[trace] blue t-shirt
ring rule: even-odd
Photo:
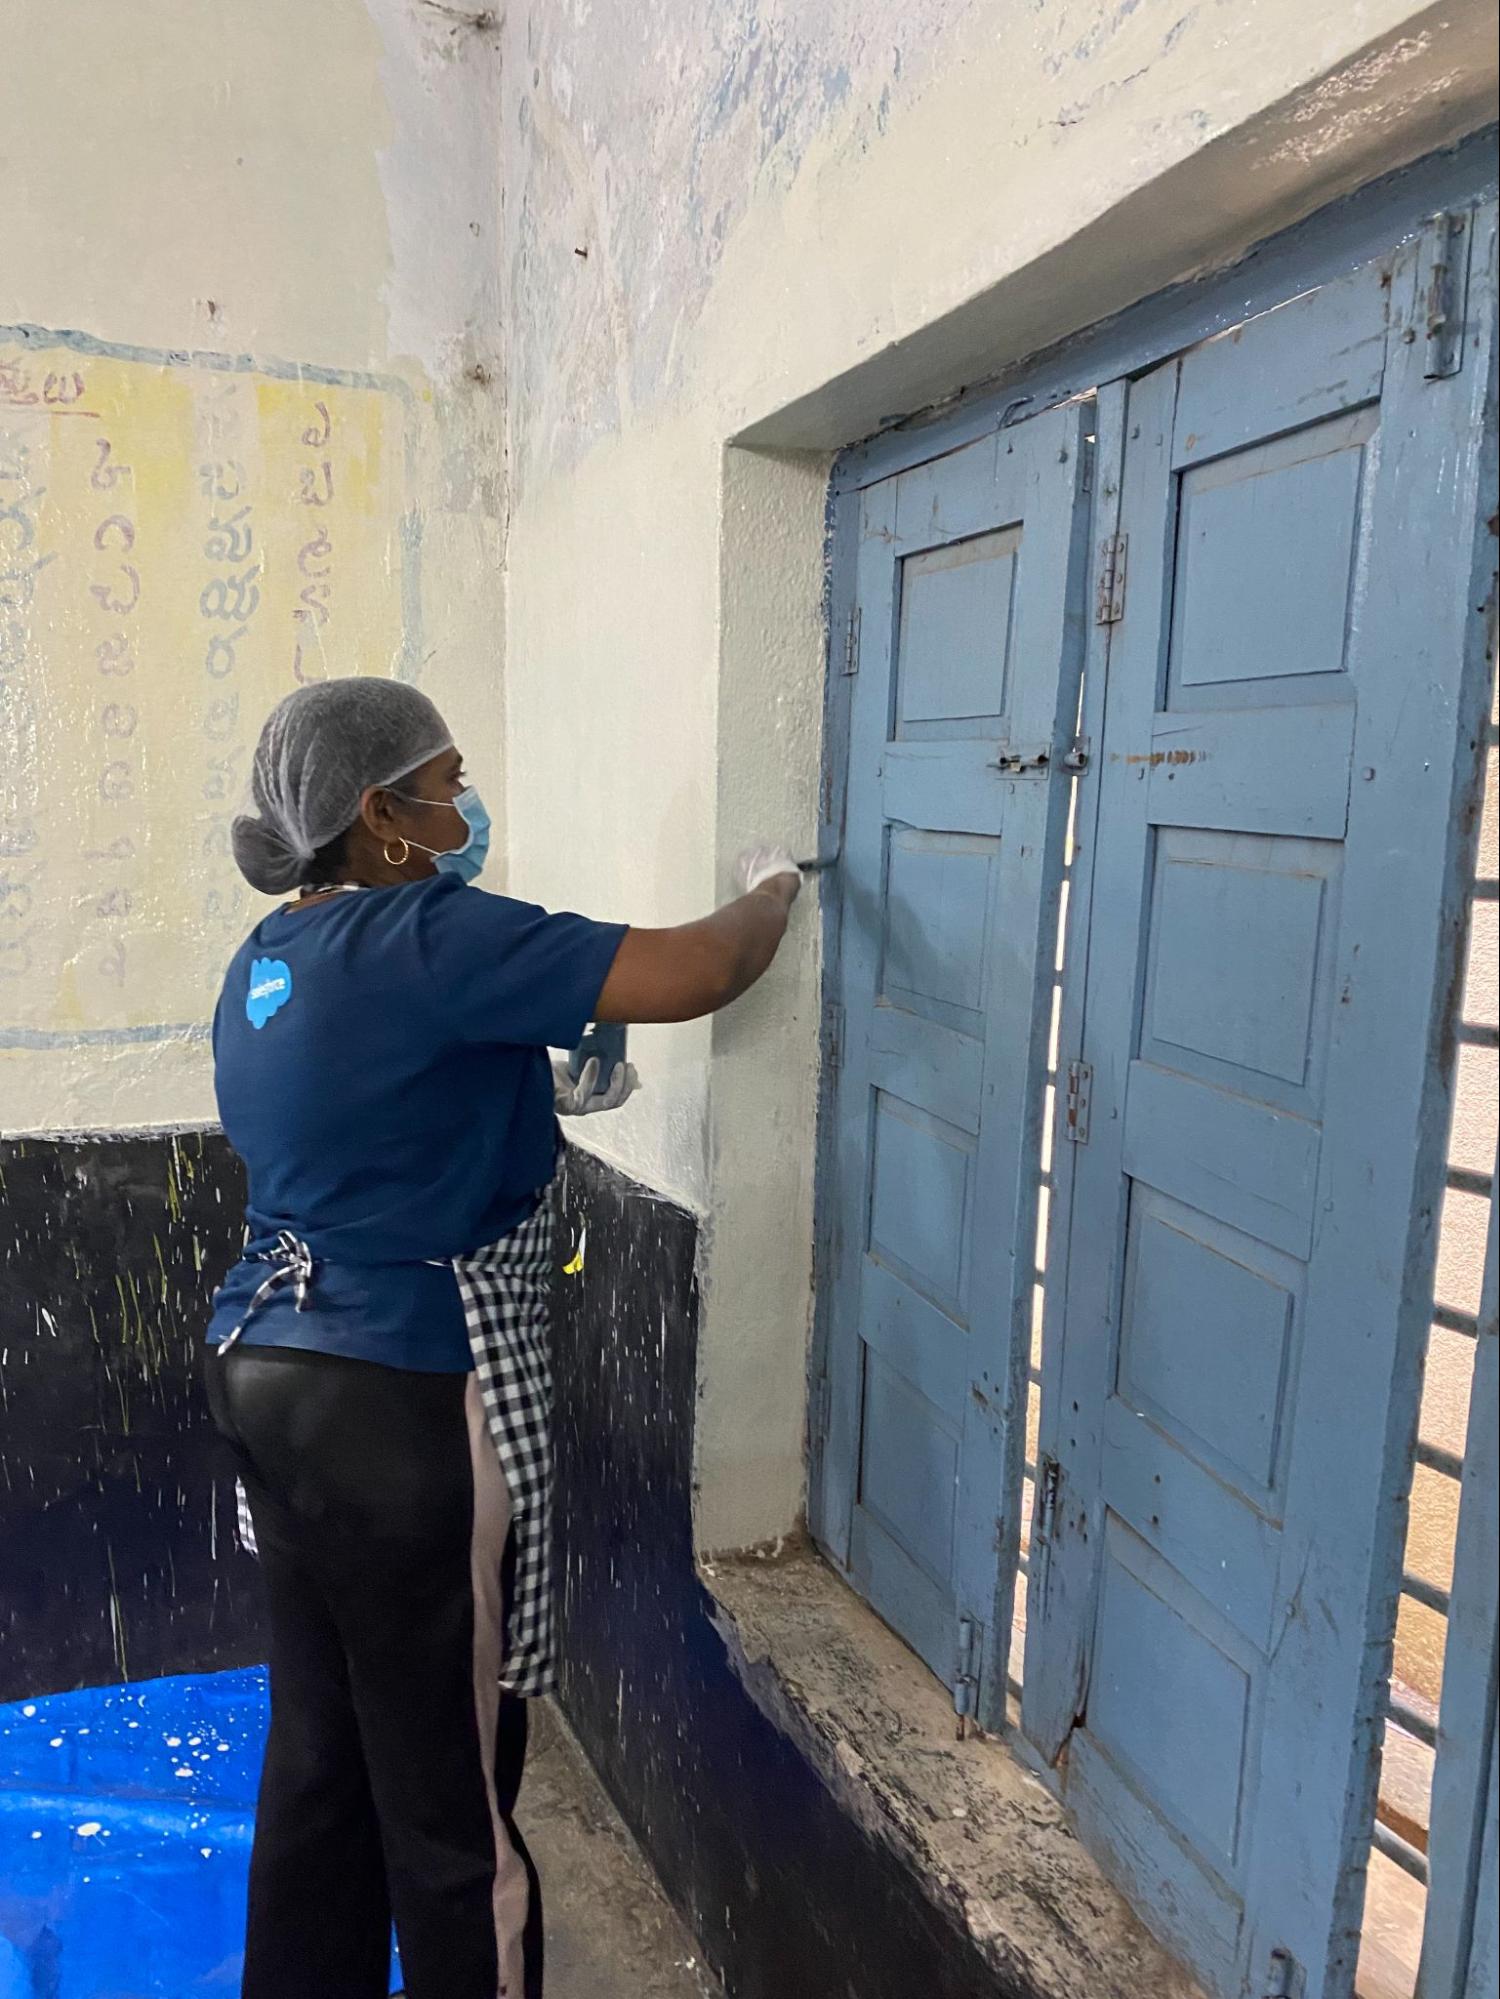
[[[300,1311],[292,1282],[279,1282],[244,1326],[243,1342],[298,1346],[427,1371],[465,1371],[471,1363],[457,1281],[446,1262],[499,1239],[531,1214],[555,1169],[557,1136],[548,1048],[572,1046],[588,1023],[626,927],[560,914],[476,889],[445,873],[404,887],[363,891],[268,915],[233,957],[216,1010],[213,1037],[218,1106],[225,1133],[247,1168],[249,1243],[216,1298],[209,1339],[227,1337],[274,1266],[257,1258],[285,1230],[308,1247],[315,1267]]]

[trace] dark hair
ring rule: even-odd
[[[325,884],[337,882],[346,874],[348,866],[346,847],[348,833],[352,828],[336,836],[317,851],[305,866],[302,879],[305,884]]]

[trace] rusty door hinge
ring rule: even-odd
[[[1036,1539],[1049,1544],[1054,1531],[1062,1475],[1060,1462],[1049,1454],[1041,1459],[1038,1469],[1034,1532]]]
[[[1081,1145],[1088,1144],[1091,1094],[1093,1074],[1091,1064],[1075,1059],[1068,1064],[1066,1076],[1064,1135],[1069,1142]]]
[[[847,677],[857,674],[859,668],[861,612],[856,606],[849,612],[844,641],[843,672]]]
[[[1421,253],[1422,278],[1418,304],[1426,350],[1424,378],[1431,381],[1456,375],[1462,370],[1468,257],[1467,216],[1444,211],[1431,219]]]
[[[1124,613],[1126,588],[1127,535],[1117,534],[1106,538],[1101,544],[1097,608],[1097,623],[1105,625],[1120,621]]]
[[[965,1740],[968,1722],[975,1716],[977,1704],[979,1659],[982,1642],[981,1629],[976,1620],[966,1615],[958,1618],[953,1691],[954,1706],[958,1719],[958,1740]]]
[[[1028,1590],[1033,1616],[1040,1619],[1045,1612],[1050,1596],[1051,1565],[1063,1470],[1058,1460],[1049,1454],[1040,1458],[1036,1474]]]

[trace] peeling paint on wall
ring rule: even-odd
[[[813,15],[785,0],[651,0],[625,15],[583,0],[526,11],[525,41],[515,38],[507,142],[509,349],[512,448],[520,481],[536,456],[554,472],[683,379],[683,335],[711,287],[726,243],[752,199],[779,199],[796,179],[817,136],[838,120],[841,146],[854,151],[879,143],[897,99],[914,91],[943,47],[971,34],[987,10],[978,0],[931,0],[872,9],[868,0],[833,0]],[[622,62],[653,83],[640,91],[617,90]]]

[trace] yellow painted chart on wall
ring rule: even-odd
[[[414,538],[407,520],[405,404],[390,384],[107,349],[0,332],[0,1047],[47,1047],[202,1031],[227,957],[263,908],[233,867],[227,832],[244,796],[253,741],[270,706],[298,685],[345,673],[408,674],[414,663]]]

